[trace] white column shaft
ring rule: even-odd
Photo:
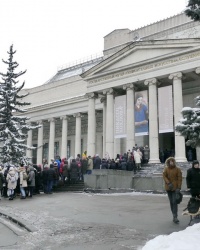
[[[41,122],[39,123],[41,126],[42,127],[38,128],[38,141],[37,156],[37,164],[42,164],[43,156],[43,126]]]
[[[96,124],[95,107],[95,98],[89,98],[88,103],[89,103],[88,108],[88,130],[87,147],[87,154],[91,156],[94,156],[96,152]]]
[[[76,127],[75,142],[75,156],[76,158],[77,154],[81,154],[81,116],[82,115],[78,114],[76,116]]]
[[[114,104],[113,93],[108,92],[107,95],[107,104],[106,121],[106,155],[108,152],[108,154],[110,158],[114,158]]]
[[[103,104],[103,157],[105,157],[106,149],[106,101],[104,101]]]
[[[127,97],[127,123],[126,121],[127,127],[127,133],[126,142],[126,146],[127,152],[130,148],[131,152],[134,145],[135,147],[135,135],[134,126],[135,122],[134,113],[134,87],[130,88],[128,86],[126,95]]]
[[[173,93],[174,111],[174,126],[176,125],[178,121],[182,118],[181,111],[183,107],[182,87],[182,73],[180,72],[173,74],[168,78],[173,79]],[[185,146],[185,138],[175,131],[175,158],[177,162],[185,162],[187,161],[186,157]]]
[[[160,163],[159,154],[159,147],[158,128],[158,117],[157,119],[158,114],[157,95],[157,81],[154,77],[153,79],[149,79],[145,81],[145,84],[149,86],[149,140],[150,152],[150,156],[149,163]]]
[[[54,156],[54,150],[55,134],[55,121],[56,120],[52,119],[48,121],[50,121],[50,126],[49,141],[49,157],[48,161],[50,164],[51,160],[52,159],[56,158]]]
[[[61,159],[67,157],[67,141],[68,125],[68,118],[66,117],[62,117],[62,135],[61,150]]]

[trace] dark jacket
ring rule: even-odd
[[[70,176],[71,180],[77,180],[78,179],[78,175],[79,169],[77,163],[72,161],[70,168]]]
[[[121,162],[121,170],[127,170],[127,164],[125,159],[124,158]]]
[[[94,169],[100,169],[101,162],[101,158],[98,156],[96,156],[94,160]]]
[[[86,174],[87,169],[88,165],[88,163],[87,159],[83,159],[81,160],[82,164],[82,169],[81,167],[82,174]]]
[[[52,181],[56,179],[56,176],[54,167],[51,166],[53,164],[50,164],[50,168],[47,170],[47,179],[48,181]]]
[[[200,170],[199,168],[195,168],[193,167],[187,170],[187,174],[186,178],[187,188],[193,189],[199,191],[200,191]]]

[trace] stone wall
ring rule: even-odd
[[[151,176],[147,176],[133,175],[133,172],[117,170],[103,169],[101,170],[93,170],[92,174],[90,175],[85,175],[84,178],[85,188],[88,189],[98,190],[121,189],[132,189],[138,191],[164,191],[164,182],[162,176],[162,174],[157,174]],[[186,181],[185,174],[183,174],[182,190],[186,190],[187,189],[186,185]]]

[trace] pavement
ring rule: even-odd
[[[131,249],[140,250],[148,240],[163,234],[167,235],[173,232],[184,230],[188,225],[190,217],[181,215],[189,200],[189,196],[184,196],[182,202],[179,206],[179,217],[180,221],[179,225],[173,224],[167,196],[163,194],[137,193],[111,194],[100,194],[63,192],[47,195],[42,193],[26,200],[22,200],[18,197],[11,201],[2,197],[0,204],[0,249],[16,250],[14,249],[27,250],[49,250],[59,248],[59,250],[67,249],[72,250],[86,249],[105,250],[122,250]]]

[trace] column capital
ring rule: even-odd
[[[85,97],[89,99],[95,98],[94,99],[98,98],[98,95],[96,93],[92,92],[93,93],[87,93],[86,92]]]
[[[43,120],[40,120],[36,122],[38,123],[36,124],[43,125]]]
[[[84,117],[80,112],[78,113],[73,114],[73,117],[78,118],[79,117],[81,117],[79,118]]]
[[[55,118],[50,118],[49,117],[48,122],[55,122]]]
[[[66,121],[70,120],[70,116],[69,118],[66,114],[66,116],[62,116],[61,115],[60,120],[68,120]]]
[[[149,78],[151,79],[146,79],[144,82],[145,86],[146,85],[152,86],[150,85],[156,85],[158,82],[157,78]]]
[[[197,73],[195,74],[200,74],[200,67],[199,67],[197,68],[196,68],[195,72]]]
[[[111,88],[103,90],[103,94],[105,95],[105,94],[109,95],[114,94],[114,92],[113,88]]]
[[[106,97],[101,97],[100,100],[101,103],[106,103]]]
[[[177,73],[173,73],[169,75],[169,79],[171,80],[175,79],[176,80],[180,79],[178,80],[182,79],[183,75],[182,72],[175,72]]]
[[[129,90],[133,89],[134,91],[135,88],[133,83],[129,83],[124,85],[123,86],[124,91],[125,90]]]

